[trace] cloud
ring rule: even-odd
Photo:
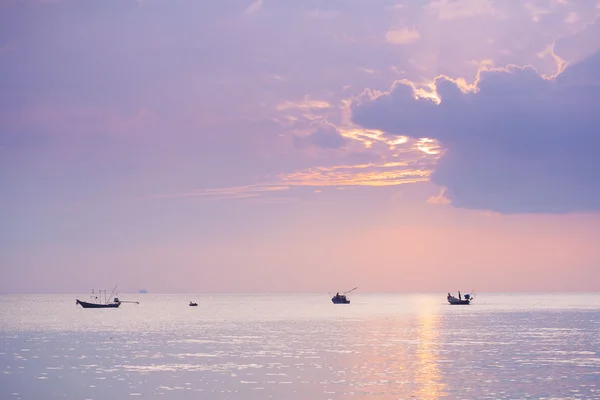
[[[570,12],[566,18],[565,17],[565,22],[571,24],[577,22],[579,19],[578,14],[574,12]]]
[[[409,161],[402,161],[398,162],[390,162],[379,164],[342,165],[330,167],[317,167],[292,173],[284,174],[280,174],[278,177],[281,184],[292,186],[310,186],[314,187],[333,186],[374,186],[378,187],[387,186],[394,186],[403,184],[423,182],[427,181],[431,171],[431,166],[425,163],[421,164],[417,162]]]
[[[552,13],[552,11],[546,8],[542,8],[537,6],[537,5],[530,3],[525,3],[524,5],[527,10],[531,13],[531,17],[533,22],[539,22],[544,15],[547,15]]]
[[[324,149],[339,149],[348,144],[349,139],[341,135],[338,129],[333,125],[329,123],[320,123],[310,134],[303,136],[294,136],[294,143],[297,147],[302,148],[312,146]]]
[[[552,46],[554,53],[558,54],[563,58],[570,61],[578,61],[587,58],[600,51],[600,43],[597,39],[600,35],[600,17],[596,16],[592,22],[585,23],[578,29],[571,33],[563,35],[557,38]],[[584,10],[579,15],[586,15],[594,14],[590,10]]]
[[[405,28],[400,30],[389,30],[386,34],[386,41],[391,44],[400,45],[405,45],[409,44],[414,43],[419,40],[420,36],[419,32],[414,29]]]
[[[276,109],[279,111],[294,109],[308,110],[313,109],[324,109],[332,107],[327,101],[317,100],[311,100],[306,98],[303,100],[294,102],[286,100],[277,106]]]
[[[249,15],[253,14],[257,12],[262,8],[263,4],[263,0],[255,0],[248,6],[246,10],[246,14],[250,14]]]
[[[381,142],[386,144],[393,150],[398,145],[406,143],[409,139],[407,137],[399,136],[393,136],[385,135],[385,132],[379,130],[365,129],[359,126],[347,126],[340,128],[340,131],[343,136],[363,143],[366,148],[370,148],[374,143]]]
[[[164,194],[157,194],[152,196],[152,198],[159,199],[182,198],[202,198],[218,200],[227,199],[235,199],[261,197],[261,193],[270,192],[277,192],[289,190],[289,186],[278,185],[274,184],[258,184],[256,185],[248,185],[232,187],[216,188],[194,190],[187,192]]]
[[[443,20],[449,20],[463,18],[470,18],[480,16],[499,16],[502,14],[495,8],[490,0],[437,0],[430,3],[427,7],[429,10],[437,14],[438,19]]]
[[[210,200],[241,199],[272,199],[274,193],[276,198],[286,202],[290,197],[282,198],[281,192],[290,191],[294,188],[316,188],[313,192],[320,192],[318,188],[333,187],[342,190],[348,187],[385,187],[427,182],[432,171],[433,159],[426,157],[412,156],[400,161],[328,166],[313,167],[289,173],[281,173],[274,176],[272,180],[250,185],[216,188],[199,189],[182,192],[157,194],[150,196],[155,199],[171,199],[198,198]]]
[[[600,144],[600,113],[596,112],[600,99],[600,52],[593,56],[577,64],[570,65],[554,79],[543,78],[533,68],[512,66],[502,69],[482,70],[474,84],[470,85],[442,76],[435,79],[435,92],[426,97],[408,82],[397,82],[390,92],[378,95],[366,94],[356,101],[352,109],[353,122],[369,129],[376,129],[390,134],[432,138],[440,142],[444,151],[431,177],[433,182],[447,189],[445,195],[455,207],[488,210],[504,213],[559,213],[575,211],[600,211],[600,158],[596,155]]]
[[[446,197],[445,196],[446,188],[441,188],[439,193],[437,195],[429,197],[427,201],[427,203],[431,204],[442,205],[450,204],[451,200]]]

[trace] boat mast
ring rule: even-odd
[[[118,284],[116,285],[115,286],[109,297],[111,299],[113,298],[113,294],[114,295],[117,288]],[[107,301],[108,303],[108,298]]]

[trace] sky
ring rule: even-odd
[[[358,286],[361,292],[557,292],[600,291],[600,0],[230,0],[208,1],[182,0],[0,0],[0,293],[86,293],[95,288],[168,293],[336,292]]]

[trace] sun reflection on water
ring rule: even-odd
[[[445,385],[441,379],[439,363],[439,355],[437,345],[439,328],[440,328],[439,316],[435,311],[436,303],[430,298],[423,298],[420,302],[420,311],[418,315],[419,324],[418,333],[418,342],[416,352],[415,374],[414,379],[418,387],[416,398],[423,400],[431,400],[438,399],[446,395],[445,390]]]
[[[439,305],[436,300],[426,297],[412,296],[403,299],[403,304],[398,306],[419,310],[410,318],[392,318],[370,321],[362,326],[351,353],[340,358],[340,363],[336,367],[342,369],[346,368],[348,374],[340,375],[349,381],[355,396],[375,396],[382,399],[415,398],[421,400],[429,400],[440,399],[447,395],[446,386],[442,379],[439,355],[440,344],[438,342],[442,322],[439,316]]]

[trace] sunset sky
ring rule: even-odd
[[[0,293],[86,293],[93,288],[110,288],[118,283],[122,291],[177,292],[328,292],[357,287],[364,292],[547,291],[600,291],[600,48],[600,0],[212,0],[0,0]]]

